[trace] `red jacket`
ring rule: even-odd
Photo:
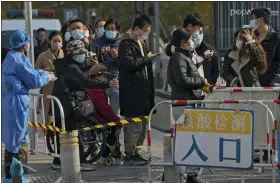
[[[104,89],[91,89],[87,88],[86,91],[90,98],[94,106],[96,111],[96,115],[95,117],[103,124],[111,122],[115,122],[120,121],[120,119],[114,112],[111,107],[108,103],[108,99],[107,97]],[[119,126],[116,128],[121,128],[121,126]]]

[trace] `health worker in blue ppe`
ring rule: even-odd
[[[35,70],[32,66],[30,60],[23,54],[29,47],[30,38],[27,32],[20,30],[13,33],[10,39],[10,43],[12,47],[12,50],[8,52],[3,62],[1,75],[2,77],[2,91],[1,95],[2,99],[2,106],[1,110],[2,114],[1,118],[2,122],[2,140],[5,145],[5,157],[4,166],[6,177],[7,179],[11,179],[10,164],[11,166],[13,156],[24,164],[27,164],[28,134],[29,108],[30,97],[29,96],[29,90],[39,88],[49,83],[49,81],[54,81],[56,78],[53,73],[41,70]]]

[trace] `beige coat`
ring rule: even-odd
[[[56,59],[50,49],[49,49],[46,51],[41,53],[38,58],[36,62],[35,68],[38,69],[47,70],[51,72],[55,72],[55,67],[54,69],[53,61]],[[44,108],[45,118],[45,122],[47,125],[50,124],[50,117],[48,114],[49,111],[50,101],[49,99],[44,99]],[[51,95],[54,84],[54,82],[50,82],[49,84],[43,87],[42,88],[41,93],[47,95]],[[64,56],[63,50],[61,49],[60,49],[58,54],[57,59],[62,59]],[[38,109],[41,110],[41,106],[39,103]]]

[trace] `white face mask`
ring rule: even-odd
[[[243,45],[243,41],[241,41],[237,39],[236,40],[236,47],[240,50],[241,50]]]
[[[256,20],[251,20],[250,22],[250,26],[253,30],[257,30],[258,26],[256,24]]]
[[[66,32],[65,35],[65,41],[68,42],[70,40],[71,36],[70,32]]]
[[[89,37],[90,35],[89,36],[89,31],[87,29],[84,34],[85,37]]]

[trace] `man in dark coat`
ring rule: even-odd
[[[34,51],[34,55],[35,61],[36,61],[38,57],[41,53],[46,51],[49,47],[48,40],[46,38],[46,30],[43,28],[39,28],[37,31],[37,35],[35,41]]]
[[[187,15],[184,20],[183,27],[184,28],[188,30],[193,32],[193,38],[196,46],[195,53],[194,55],[200,57],[202,62],[201,61],[202,66],[203,67],[197,68],[202,70],[201,72],[211,85],[215,85],[217,81],[217,79],[219,75],[219,67],[217,55],[215,49],[209,44],[204,41],[203,36],[203,26],[204,22],[202,18],[199,14],[195,13],[190,13],[192,14]]]
[[[267,64],[268,68],[265,74],[259,76],[259,79],[261,86],[273,86],[277,83],[280,83],[280,33],[275,31],[270,25],[270,18],[271,14],[269,10],[265,8],[256,8],[251,11],[251,17],[250,26],[254,29],[259,41],[267,54]]]
[[[149,115],[150,111],[154,106],[154,99],[153,76],[151,58],[154,56],[146,50],[144,42],[147,38],[151,30],[151,21],[148,16],[142,15],[134,21],[131,34],[125,34],[124,37],[119,46],[119,81],[120,103],[120,114],[126,118]],[[139,165],[147,163],[145,159],[141,157],[138,151],[143,144],[145,138],[146,128],[146,123],[131,123],[124,126],[124,142],[126,159],[130,164]]]

